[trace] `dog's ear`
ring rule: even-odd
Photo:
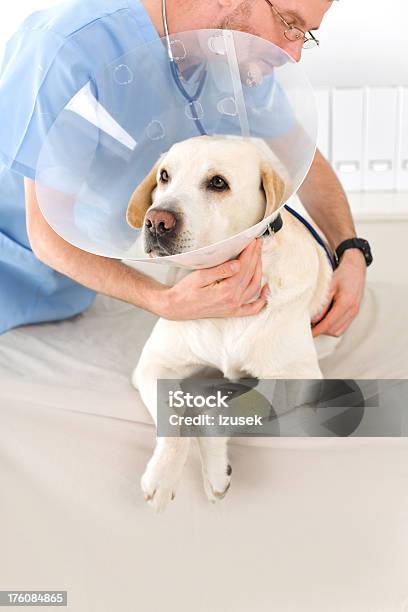
[[[152,204],[152,193],[157,185],[157,173],[160,162],[159,160],[144,179],[140,185],[136,188],[132,195],[128,205],[126,218],[129,225],[136,229],[140,229],[143,225],[144,218],[148,209],[149,209]]]
[[[270,215],[276,210],[277,210],[282,203],[285,191],[285,186],[284,182],[276,171],[272,167],[268,162],[264,162],[261,167],[261,175],[262,187],[265,193],[266,199],[266,206],[264,218],[268,217]]]

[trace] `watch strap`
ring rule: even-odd
[[[366,262],[367,267],[372,263],[373,259],[370,246],[367,240],[360,238],[352,238],[344,241],[339,244],[335,251],[335,256],[337,265],[338,265],[342,256],[346,250],[356,248],[360,250],[363,254]]]

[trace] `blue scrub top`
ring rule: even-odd
[[[24,176],[34,180],[38,156],[47,133],[58,115],[77,91],[109,63],[133,49],[139,44],[157,39],[158,35],[140,0],[71,0],[56,7],[35,13],[26,19],[8,43],[0,76],[0,115],[1,119],[0,138],[0,333],[23,324],[60,320],[77,314],[89,307],[96,294],[40,262],[31,250],[27,234],[25,219]]]

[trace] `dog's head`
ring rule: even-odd
[[[131,196],[127,212],[127,221],[132,227],[143,230],[144,251],[152,257],[172,255],[197,249],[230,237],[249,228],[276,210],[282,202],[285,188],[284,183],[257,146],[248,140],[208,137],[204,136],[187,140],[173,146],[166,154],[162,156],[148,175]]]

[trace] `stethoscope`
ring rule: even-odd
[[[178,89],[184,98],[188,101],[192,119],[193,119],[198,131],[202,135],[208,135],[201,122],[197,109],[196,104],[203,90],[207,76],[206,70],[202,71],[197,89],[193,96],[188,93],[182,83],[176,61],[173,54],[170,38],[167,19],[166,0],[162,0],[162,16],[164,32],[166,37],[167,43],[170,68],[174,81]]]

